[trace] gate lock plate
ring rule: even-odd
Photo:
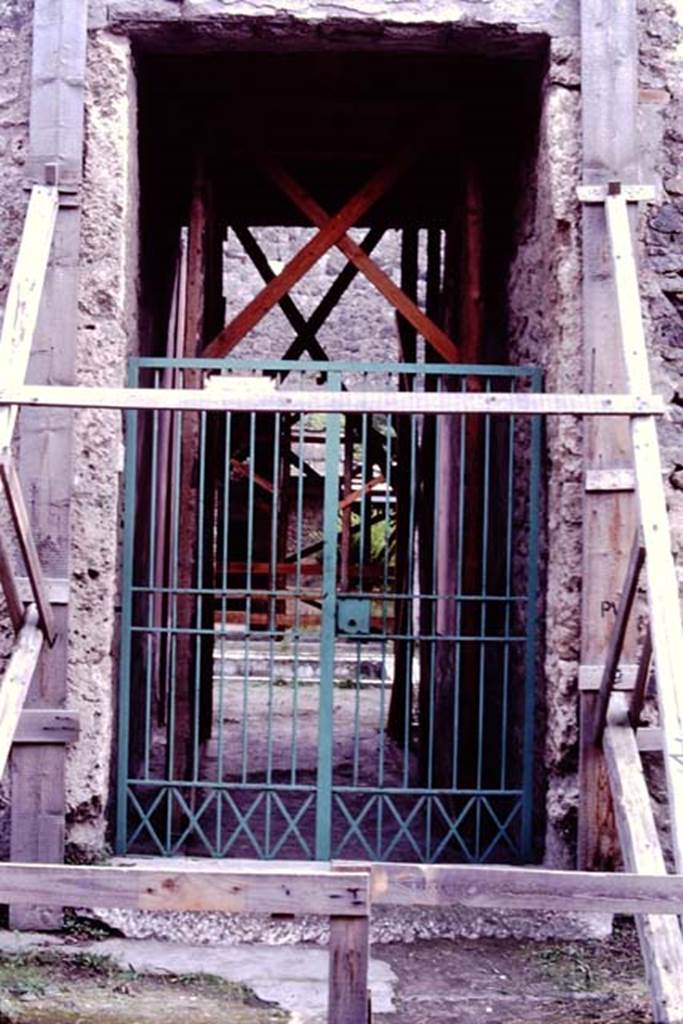
[[[369,598],[339,598],[337,602],[337,632],[349,635],[368,634],[370,630],[370,620],[371,602]]]

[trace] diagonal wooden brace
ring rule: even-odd
[[[35,186],[31,193],[18,254],[12,277],[0,333],[0,366],[6,383],[22,384],[25,378],[47,270],[59,204],[58,188]],[[0,453],[9,448],[17,413],[16,406],[0,410]]]
[[[447,362],[460,362],[460,355],[458,349],[450,337],[432,320],[384,273],[364,250],[345,234],[334,243],[347,258],[388,300],[405,319],[410,322],[413,326]],[[266,168],[273,180],[298,208],[317,226],[323,231],[331,219],[324,209],[281,167],[271,162]]]
[[[19,633],[24,621],[24,606],[19,592],[18,585],[13,566],[11,556],[1,535],[0,538],[0,585],[4,594],[8,613],[15,633]]]
[[[29,516],[25,503],[20,481],[14,465],[9,459],[0,463],[0,475],[7,499],[18,540],[27,571],[38,612],[40,626],[50,646],[55,640],[55,627],[48,592],[38,554],[31,529]]]
[[[38,625],[38,613],[34,606],[29,606],[8,664],[0,682],[0,776],[4,772],[10,751],[20,720],[22,711],[37,664],[43,644],[44,636]]]
[[[285,293],[278,303],[287,320],[302,340],[303,346],[312,358],[326,361],[328,357],[316,336],[316,331],[310,328],[307,321],[290,295]],[[276,277],[265,254],[252,234],[245,226],[233,225],[232,230],[256,269],[267,285]]]
[[[374,204],[388,190],[415,159],[416,151],[414,147],[402,151],[396,158],[386,165],[358,190],[334,216],[327,218],[325,225],[289,262],[284,268],[205,348],[203,356],[209,358],[220,358],[228,355],[253,327],[257,325],[279,301],[305,274]]]

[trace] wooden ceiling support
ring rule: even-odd
[[[307,351],[312,358],[327,361],[328,356],[316,337],[316,332],[310,328],[309,324],[290,295],[286,294],[279,299],[278,303],[283,313],[301,341],[303,350]],[[263,279],[267,285],[275,279],[276,275],[272,269],[268,259],[255,238],[246,226],[232,225],[233,232]]]
[[[277,276],[273,278],[207,346],[202,355],[209,358],[222,358],[228,355],[234,348],[267,314],[278,302],[305,274],[389,189],[415,159],[416,151],[414,147],[404,149],[383,167],[364,185],[359,189],[335,215],[326,220],[325,226],[294,256]]]
[[[447,362],[460,362],[458,349],[452,340],[436,323],[420,310],[416,303],[383,272],[360,246],[345,234],[333,242],[340,250],[395,308],[427,341]],[[324,209],[280,166],[270,161],[267,165],[268,172],[273,180],[296,206],[323,232],[333,220]]]

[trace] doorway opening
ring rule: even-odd
[[[512,417],[349,414],[263,414],[250,414],[134,413],[129,417],[117,849],[237,856],[479,862],[530,859],[531,843],[541,427]],[[152,386],[326,389],[351,391],[539,390],[537,369],[510,365],[505,338],[506,281],[521,183],[535,143],[543,55],[500,61],[470,54],[234,53],[198,57],[147,55],[139,60],[143,247],[143,355],[131,361],[132,379]]]

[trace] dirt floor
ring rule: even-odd
[[[539,943],[489,939],[453,941],[442,940],[374,947],[372,956],[389,964],[398,979],[394,991],[395,1012],[374,1015],[375,1024],[642,1024],[652,1020],[634,928],[630,921],[619,921],[609,942]],[[190,974],[150,974],[118,968],[107,958],[92,952],[93,935],[72,930],[56,946],[0,954],[0,1024],[187,1024],[317,1024],[325,1018],[297,1012],[290,1014],[260,999],[244,986],[197,973],[202,947],[197,947]]]
[[[377,1024],[569,1024],[644,1024],[652,1019],[637,938],[631,921],[619,921],[610,941],[559,943],[488,939],[452,941],[438,940],[407,945],[380,946],[374,952],[389,962],[400,980],[395,994],[396,1014],[376,1016]]]

